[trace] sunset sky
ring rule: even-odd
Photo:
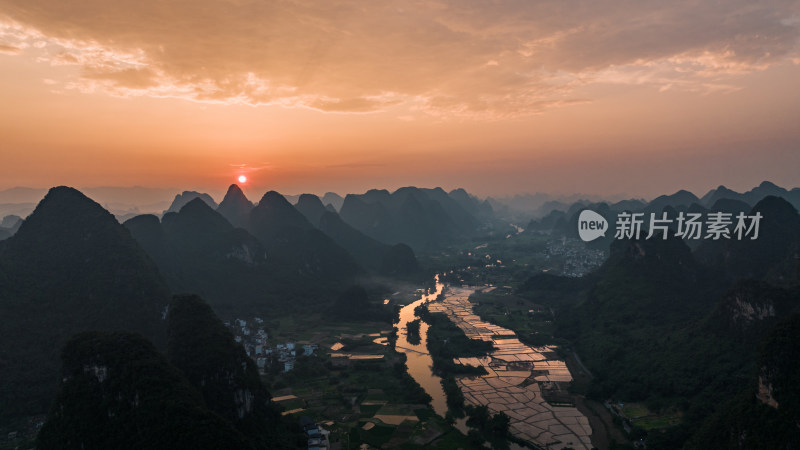
[[[267,188],[286,193],[362,192],[370,188],[395,188],[408,185],[466,189],[481,196],[540,191],[651,196],[687,188],[700,195],[720,184],[744,191],[767,179],[788,188],[800,185],[800,1],[576,1],[459,1],[85,0],[0,0],[0,190],[16,186],[147,186],[220,191],[242,174],[249,176],[246,189],[256,200]]]

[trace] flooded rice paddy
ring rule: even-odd
[[[443,300],[429,303],[429,311],[445,313],[468,337],[492,342],[497,349],[485,358],[459,358],[454,362],[483,367],[489,374],[476,377],[459,377],[457,381],[467,402],[474,405],[486,405],[494,413],[502,412],[510,417],[510,431],[514,435],[543,447],[552,448],[571,447],[577,449],[592,449],[590,438],[592,431],[587,418],[573,406],[556,406],[547,402],[542,395],[542,388],[571,381],[572,377],[563,360],[554,359],[554,346],[531,347],[520,342],[513,331],[481,320],[473,311],[472,303],[468,299],[474,289],[452,287]]]

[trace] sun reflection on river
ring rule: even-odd
[[[420,342],[416,345],[410,344],[407,339],[407,326],[408,322],[415,320],[414,309],[424,303],[435,300],[442,291],[444,284],[440,282],[437,274],[435,289],[429,290],[418,300],[402,308],[399,313],[398,334],[396,345],[396,350],[407,355],[408,372],[415,380],[432,398],[431,405],[437,414],[444,417],[447,411],[446,398],[441,383],[441,379],[432,373],[432,357],[428,354],[427,343],[427,333],[429,325],[422,320],[420,328]]]

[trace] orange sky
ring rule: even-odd
[[[800,186],[800,2],[788,1],[579,2],[574,0],[477,2],[197,0],[190,2],[147,0],[0,0],[0,189],[16,186],[146,186],[219,191],[246,172],[251,193],[273,188],[285,193],[361,192],[372,187],[393,189],[404,185],[463,187],[482,196],[541,191],[568,193],[628,194],[643,198],[688,187],[699,195],[720,184],[745,191],[766,178],[786,187]]]

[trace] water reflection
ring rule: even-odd
[[[432,398],[431,405],[437,414],[444,417],[447,411],[446,397],[441,384],[441,378],[432,373],[432,359],[427,350],[427,332],[430,325],[421,320],[420,327],[420,341],[417,345],[409,344],[407,337],[407,326],[408,322],[415,320],[414,309],[420,305],[436,299],[442,291],[444,285],[440,282],[437,274],[435,289],[427,291],[420,299],[402,308],[399,313],[398,334],[396,345],[396,351],[406,354],[408,372],[415,380]]]

